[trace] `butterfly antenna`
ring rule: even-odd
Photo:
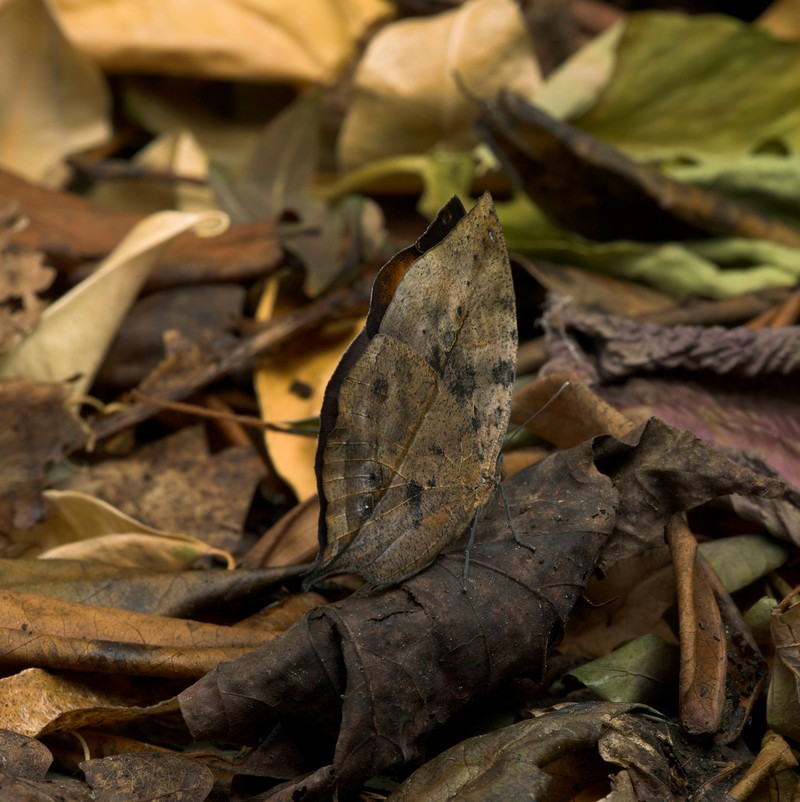
[[[548,409],[570,386],[570,381],[565,381],[553,395],[521,424],[517,426],[515,430],[509,437],[506,443],[507,447],[513,440],[530,422]]]

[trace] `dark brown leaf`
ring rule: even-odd
[[[428,736],[457,711],[517,674],[540,672],[549,645],[557,638],[610,533],[633,552],[663,543],[664,528],[675,507],[698,504],[720,493],[760,491],[771,484],[728,462],[699,440],[651,420],[624,443],[605,436],[560,453],[510,478],[502,485],[508,501],[479,524],[480,543],[474,548],[466,592],[463,587],[463,551],[442,555],[433,566],[394,589],[370,595],[357,594],[343,602],[311,613],[283,636],[232,664],[223,665],[179,696],[184,716],[195,738],[255,744],[280,720],[285,736],[296,736],[311,767],[324,765],[310,776],[276,789],[274,799],[284,798],[307,782],[319,782],[335,768],[340,789],[355,788],[369,776],[420,760]],[[510,524],[522,540],[536,547],[535,553],[509,539]]]
[[[43,744],[34,739],[9,730],[0,730],[0,772],[9,776],[31,779],[43,779],[53,759],[52,754]]]
[[[567,123],[556,120],[518,96],[503,92],[495,101],[484,104],[478,126],[483,137],[498,155],[505,169],[534,201],[560,226],[598,241],[621,239],[656,241],[691,239],[711,234],[771,240],[794,247],[800,246],[800,232],[777,220],[713,192],[673,180],[654,168],[637,164],[609,145]]]

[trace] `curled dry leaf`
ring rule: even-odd
[[[316,464],[320,502],[320,555],[307,584],[333,573],[354,572],[381,587],[401,580],[429,565],[440,551],[458,539],[494,493],[499,480],[499,458],[510,412],[517,338],[514,293],[507,251],[491,198],[486,193],[467,216],[455,197],[417,243],[388,262],[376,278],[366,326],[346,352],[325,391]]]
[[[710,761],[702,749],[684,739],[677,727],[650,708],[638,704],[585,703],[560,705],[533,718],[462,742],[444,752],[416,771],[389,796],[390,802],[410,802],[421,799],[434,799],[438,802],[480,802],[487,799],[548,799],[557,786],[557,759],[577,753],[582,758],[573,765],[569,786],[570,795],[583,787],[596,799],[596,789],[588,790],[599,779],[592,771],[586,750],[597,751],[606,764],[603,774],[607,775],[609,762],[621,770],[615,779],[629,785],[635,796],[621,797],[613,794],[605,798],[650,800],[699,799],[720,799],[732,783],[727,772],[720,770],[720,763],[727,768],[738,768],[737,756],[717,750]]]
[[[175,212],[161,212],[147,218],[133,228],[90,277],[86,279],[46,309],[34,331],[13,349],[0,357],[0,377],[22,376],[45,381],[68,381],[73,392],[77,395],[88,390],[105,354],[125,316],[166,244],[182,233],[191,229],[202,236],[213,236],[227,228],[227,218],[217,211],[195,214]]]

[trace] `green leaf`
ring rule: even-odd
[[[608,701],[653,703],[676,686],[679,660],[678,646],[667,643],[656,635],[645,635],[625,643],[607,655],[582,665],[566,674]]]

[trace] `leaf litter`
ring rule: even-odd
[[[791,747],[798,735],[793,551],[800,536],[793,382],[797,336],[794,117],[785,101],[795,70],[767,82],[763,65],[792,64],[798,47],[725,17],[600,13],[584,30],[621,22],[550,73],[579,40],[567,5],[538,16],[504,3],[470,0],[460,9],[364,28],[404,4],[347,4],[350,23],[313,67],[305,58],[326,41],[305,31],[278,66],[244,58],[235,68],[182,51],[180,69],[329,83],[310,96],[284,86],[236,88],[118,75],[111,88],[128,126],[106,147],[55,165],[52,149],[28,150],[23,180],[0,146],[0,205],[19,217],[4,236],[0,330],[5,344],[1,467],[0,790],[16,799],[122,799],[541,798],[757,799],[766,782],[790,796],[798,782]],[[363,555],[324,564],[312,593],[300,589],[315,552],[318,523],[348,501],[314,500],[313,443],[284,456],[285,432],[263,439],[258,428],[302,429],[320,410],[320,391],[332,371],[347,391],[322,405],[322,447],[342,432],[359,521],[382,501],[355,431],[385,463],[383,448],[413,455],[396,464],[399,519],[431,539],[422,551],[395,549],[395,528],[361,523],[354,539],[396,555],[381,588],[342,570],[371,575]],[[457,190],[466,203],[488,186],[511,197],[496,204],[499,224],[476,212],[427,234],[407,201],[403,174],[425,184],[418,208],[430,217]],[[480,241],[504,235],[512,247],[513,300],[489,303],[497,281]],[[10,87],[16,102],[48,110],[63,153],[85,146],[47,90],[29,98]],[[142,55],[96,53],[84,25],[73,41],[58,37],[63,63],[84,63],[75,46],[124,71]],[[480,372],[510,346],[515,295],[521,344],[512,399],[509,371]],[[366,313],[368,339],[392,342],[374,366],[359,346],[334,369]],[[780,114],[759,127],[738,84],[745,76]],[[222,220],[216,204],[236,219],[228,231],[203,241],[183,230],[202,218]],[[76,91],[75,111],[98,112],[97,87],[93,77]],[[663,58],[663,38],[678,35],[697,59]],[[469,270],[489,287],[461,304],[458,288]],[[729,127],[699,106],[721,96],[730,97]],[[497,91],[511,89],[541,100],[541,112]],[[342,60],[362,33],[367,47],[344,72]],[[422,363],[442,371],[425,400]],[[154,37],[147,63],[158,72],[164,39]],[[292,28],[291,11],[272,20],[277,39]],[[141,223],[152,230],[130,249],[124,236]],[[320,530],[323,554],[338,523],[335,514]],[[434,486],[450,485],[453,503],[435,502]],[[513,424],[498,469],[509,400]],[[384,193],[365,201],[351,193],[366,186]],[[403,402],[383,407],[383,383]],[[424,471],[406,471],[428,447]],[[384,86],[388,63],[402,85]],[[446,309],[470,325],[447,326]],[[462,469],[479,463],[480,482]]]

